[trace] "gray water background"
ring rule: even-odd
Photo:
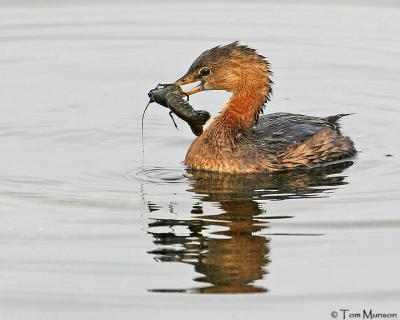
[[[382,312],[400,312],[399,248],[400,147],[398,133],[400,114],[400,5],[395,1],[234,2],[144,1],[0,1],[0,8],[0,303],[0,319],[154,319],[157,315],[166,318],[215,318],[330,319],[331,311],[346,307],[357,313],[367,307]],[[269,249],[261,250],[258,273],[248,285],[261,291],[254,294],[197,294],[204,288],[217,288],[206,271],[195,269],[199,256],[183,257],[179,252],[190,253],[179,239],[192,239],[191,222],[207,221],[195,238],[217,243],[230,238],[225,232],[235,222],[228,217],[217,223],[218,217],[226,212],[217,200],[197,190],[181,162],[193,138],[189,128],[181,121],[177,132],[165,109],[152,104],[146,116],[144,167],[143,173],[140,133],[140,117],[147,100],[147,91],[159,82],[171,82],[180,77],[199,54],[210,47],[237,40],[256,48],[269,59],[274,73],[274,94],[266,112],[294,112],[321,116],[346,112],[357,114],[342,120],[345,134],[351,136],[360,152],[352,166],[333,175],[339,181],[308,187],[299,194],[297,187],[289,189],[251,190],[246,199],[260,206],[260,215],[267,223],[252,220],[247,235],[263,242]],[[191,104],[205,108],[215,115],[230,95],[223,92],[205,92],[192,97]],[[200,221],[193,210],[198,206],[206,218]]]

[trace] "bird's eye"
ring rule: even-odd
[[[208,67],[204,67],[200,69],[199,74],[201,76],[206,76],[210,74],[211,72],[211,71]]]

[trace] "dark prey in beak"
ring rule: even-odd
[[[203,127],[210,118],[211,117],[210,113],[204,110],[196,110],[186,101],[185,101],[183,96],[181,96],[185,94],[181,89],[179,85],[175,84],[159,84],[156,88],[151,90],[148,94],[151,102],[148,103],[155,102],[169,109],[170,109],[170,115],[174,114],[183,120],[188,123],[192,131],[196,136],[200,136],[203,132]],[[174,121],[175,127],[176,125]]]

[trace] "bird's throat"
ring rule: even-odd
[[[269,87],[265,86],[261,87],[248,87],[234,92],[226,106],[214,120],[206,131],[210,130],[210,132],[213,136],[222,134],[230,136],[234,136],[238,134],[250,134],[251,131],[257,120],[259,115],[263,108],[268,98],[269,91]]]

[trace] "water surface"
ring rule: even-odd
[[[400,146],[397,131],[399,119],[400,47],[399,31],[400,9],[396,2],[271,2],[158,2],[2,1],[0,5],[0,143],[1,147],[0,168],[0,313],[1,319],[104,319],[153,318],[161,311],[164,318],[234,317],[330,319],[330,312],[347,307],[358,313],[363,307],[382,312],[400,312],[399,249]],[[295,112],[320,116],[351,112],[357,113],[342,120],[344,132],[352,138],[361,153],[352,161],[336,167],[305,173],[271,176],[229,176],[191,172],[181,162],[194,136],[181,120],[176,131],[165,109],[151,104],[145,120],[145,151],[143,160],[140,131],[140,117],[147,100],[147,91],[158,83],[177,80],[201,52],[213,46],[237,40],[255,47],[270,60],[274,74],[274,94],[266,112]],[[207,92],[191,97],[191,102],[215,115],[230,95],[223,92]]]

